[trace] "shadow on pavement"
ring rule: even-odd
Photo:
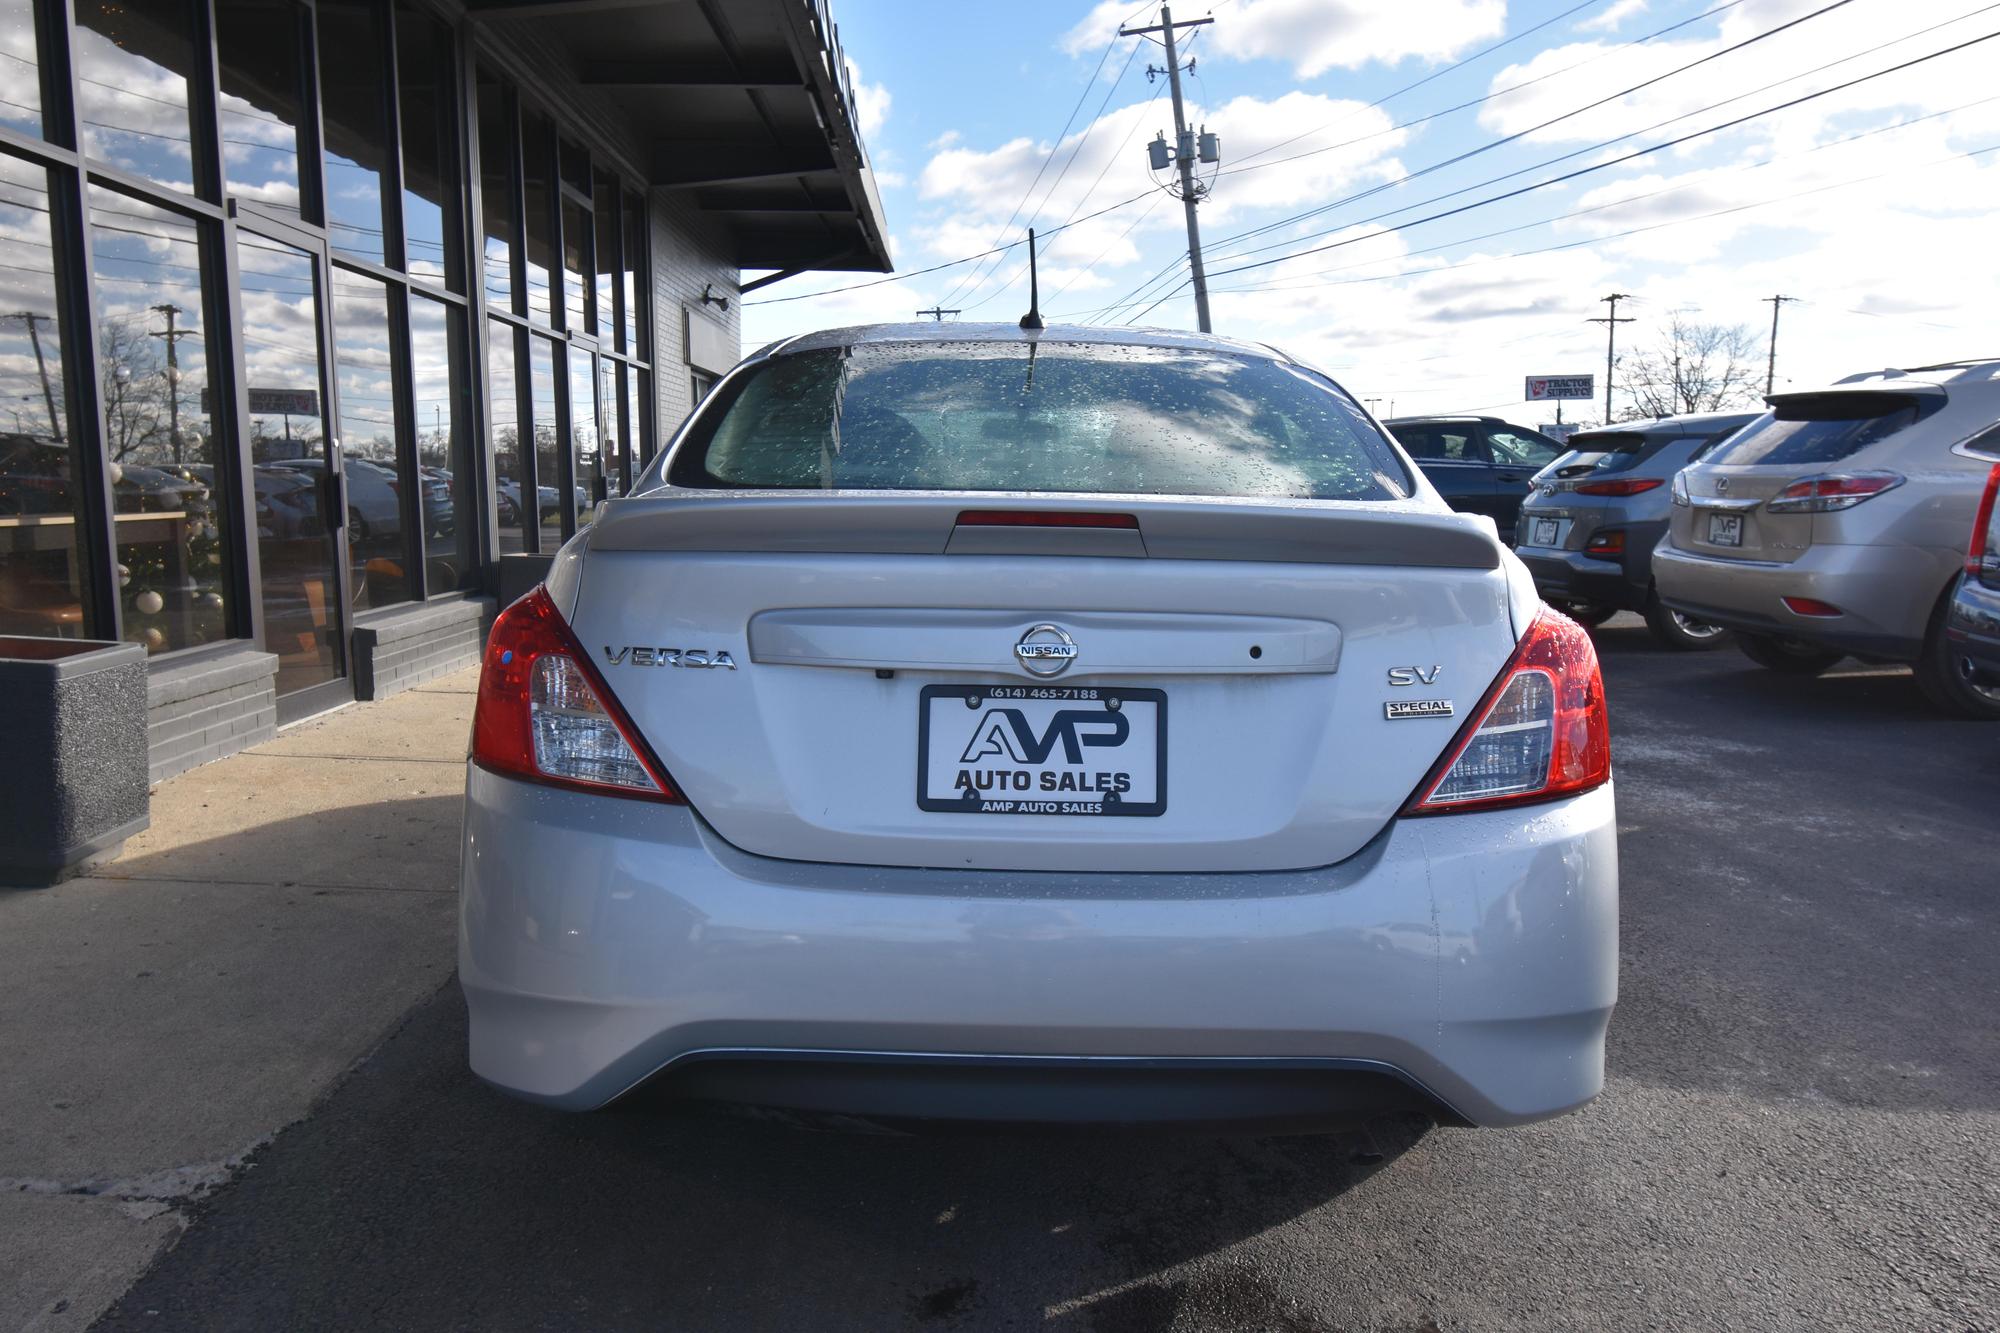
[[[516,1103],[474,1081],[464,1069],[464,1011],[454,986],[429,1003],[321,1109],[204,1206],[188,1236],[100,1323],[99,1328],[527,1328],[622,1327],[867,1329],[1043,1323],[1120,1333],[1198,1316],[1201,1326],[1233,1325],[1271,1310],[1257,1284],[1154,1281],[1161,1271],[1281,1225],[1346,1193],[1418,1144],[1425,1126],[1388,1122],[1362,1134],[1280,1139],[1223,1139],[1121,1134],[913,1137],[819,1133],[715,1112],[638,1109],[572,1116]]]

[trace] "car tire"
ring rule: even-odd
[[[1706,651],[1721,647],[1730,641],[1732,631],[1664,606],[1654,593],[1650,597],[1643,613],[1653,639],[1663,647],[1673,651]]]
[[[1931,703],[1941,710],[1957,717],[1976,720],[2000,721],[2000,686],[1981,686],[1972,679],[1967,660],[1944,633],[1945,608],[1941,605],[1928,630],[1922,656],[1915,665],[1915,679],[1921,691]]]
[[[1589,602],[1566,602],[1559,605],[1559,609],[1565,614],[1587,628],[1595,628],[1603,624],[1616,614],[1618,609]]]
[[[1759,634],[1738,634],[1737,642],[1743,653],[1760,666],[1786,675],[1803,676],[1817,676],[1842,660],[1845,654],[1815,647],[1801,641],[1783,636]]]

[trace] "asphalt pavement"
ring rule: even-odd
[[[1624,617],[1600,632],[1611,696],[1622,832],[1624,972],[1605,1095],[1578,1115],[1511,1132],[1383,1125],[1367,1133],[1321,1138],[839,1134],[711,1112],[618,1111],[566,1116],[506,1100],[465,1072],[463,1005],[447,983],[311,1112],[192,1209],[185,1234],[96,1325],[104,1329],[1056,1329],[1111,1330],[1996,1329],[2000,1320],[2000,727],[1939,718],[1922,703],[1906,673],[1850,664],[1819,680],[1786,679],[1754,668],[1736,652],[1664,654]]]

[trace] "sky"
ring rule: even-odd
[[[1221,136],[1200,216],[1215,332],[1275,345],[1326,370],[1383,414],[1484,411],[1532,424],[1555,420],[1550,404],[1524,404],[1524,378],[1605,373],[1604,295],[1621,292],[1620,353],[1654,346],[1670,317],[1751,328],[1762,355],[1776,293],[1798,298],[1782,307],[1776,387],[1808,388],[1857,371],[2000,354],[2000,274],[1993,219],[2000,197],[2000,38],[1869,77],[2000,30],[2000,5],[1977,0],[1693,0],[1224,0],[1174,9],[1175,20],[1215,19],[1182,35],[1188,122]],[[908,0],[834,0],[900,281],[859,274],[805,273],[744,298],[743,345],[850,322],[909,320],[923,307],[961,308],[960,320],[1016,319],[1028,308],[1025,250],[950,264],[1040,230],[1042,310],[1047,320],[1196,328],[1182,207],[1147,164],[1145,142],[1173,125],[1160,45],[1115,35],[1122,21],[1157,23],[1159,9],[1116,0],[1023,0],[999,6]],[[1566,421],[1602,419],[1602,401],[1566,405]]]

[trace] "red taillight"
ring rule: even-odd
[[[1628,479],[1594,482],[1577,485],[1575,493],[1597,496],[1629,496],[1648,492],[1664,484],[1664,479],[1651,478],[1647,479]]]
[[[1409,815],[1453,813],[1541,802],[1589,791],[1610,779],[1608,716],[1599,662],[1588,632],[1568,618],[1546,607],[1526,634],[1469,721],[1404,810]]]
[[[489,636],[484,654],[473,725],[472,760],[484,769],[531,781],[587,791],[680,803],[682,799],[585,653],[545,590],[539,587],[500,613]]]
[[[1792,596],[1784,596],[1780,599],[1787,609],[1800,616],[1825,618],[1830,617],[1838,617],[1844,614],[1841,609],[1829,603],[1815,598]]]
[[[1829,474],[1804,477],[1789,484],[1767,502],[1764,508],[1773,513],[1798,512],[1839,512],[1903,484],[1907,478],[1894,472],[1876,471],[1850,474]]]
[[[1594,534],[1589,538],[1585,548],[1586,554],[1603,555],[1622,555],[1626,548],[1626,532],[1621,529],[1608,529]]]
[[[2000,512],[1996,512],[1996,500],[2000,500],[2000,464],[1996,464],[1990,473],[1976,514],[1965,566],[1966,573],[1990,583],[2000,578]]]
[[[955,521],[961,526],[1095,528],[1136,530],[1139,526],[1136,515],[1094,511],[1054,510],[1014,510],[982,509],[961,511]]]

